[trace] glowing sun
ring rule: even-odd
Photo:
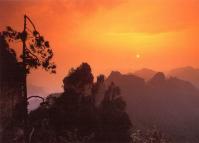
[[[140,58],[140,54],[136,54],[136,58],[139,59]]]

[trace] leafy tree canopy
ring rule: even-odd
[[[41,67],[47,71],[51,71],[49,72],[54,73],[56,72],[56,65],[51,61],[53,57],[53,53],[51,48],[49,42],[45,40],[43,36],[41,36],[39,32],[34,29],[31,32],[31,30],[27,28],[28,30],[21,32],[19,32],[13,29],[13,28],[9,26],[5,28],[7,29],[3,31],[2,30],[1,34],[7,41],[8,43],[13,42],[17,43],[18,42],[24,42],[25,44],[25,49],[24,53],[20,55],[21,60],[22,59],[26,59],[22,63],[26,65],[26,73],[29,73],[32,68],[36,68]]]

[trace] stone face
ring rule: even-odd
[[[21,102],[23,98],[22,89],[23,74],[21,65],[17,61],[15,53],[11,50],[10,50],[8,45],[1,35],[0,40],[0,132],[3,132],[1,133],[0,134],[0,141],[1,143],[2,136],[1,136],[6,128],[12,123],[14,116],[15,108],[17,105],[17,104]]]

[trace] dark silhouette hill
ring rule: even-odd
[[[133,74],[146,80],[148,80],[152,78],[157,72],[151,69],[145,68],[143,68],[143,69],[135,71]]]
[[[189,66],[187,67],[178,68],[171,70],[168,74],[168,75],[177,77],[184,80],[191,82],[193,84],[198,88],[199,88],[199,70],[198,68],[194,68]]]
[[[141,78],[132,74],[124,75],[123,76],[120,72],[116,71],[112,71],[110,75],[108,77],[106,82],[108,83],[106,84],[110,84],[112,81],[121,88],[124,88],[122,92],[123,94],[125,93],[125,89],[131,89],[133,87],[135,89],[134,92],[142,90],[141,88],[145,86],[145,82],[144,79]]]
[[[126,112],[126,104],[120,95],[120,88],[113,83],[107,86],[107,88],[104,93],[103,99],[101,100],[100,104],[96,106],[96,96],[99,90],[102,89],[105,80],[103,75],[98,76],[96,82],[94,82],[94,77],[91,70],[90,66],[86,63],[82,63],[79,67],[70,70],[67,76],[64,77],[63,81],[64,93],[57,93],[49,95],[46,99],[40,106],[40,107],[30,113],[30,122],[33,129],[34,127],[34,132],[32,136],[32,143],[61,143],[68,142],[75,143],[79,142],[83,143],[129,143],[131,140],[131,131],[132,127],[130,118]]]
[[[134,126],[142,129],[151,128],[155,126],[172,138],[177,142],[182,143],[188,142],[192,143],[199,142],[199,126],[198,122],[199,118],[199,92],[196,87],[189,82],[174,77],[166,78],[164,73],[159,72],[153,76],[150,80],[146,82],[141,78],[134,75],[124,75],[118,72],[112,72],[108,77],[106,82],[108,83],[113,82],[121,88],[122,95],[125,100],[127,104],[127,110]]]

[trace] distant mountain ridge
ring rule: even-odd
[[[183,143],[189,142],[192,143],[199,142],[199,126],[198,122],[199,118],[199,91],[194,85],[187,81],[174,77],[166,77],[164,73],[158,72],[150,79],[146,82],[144,79],[132,74],[128,75],[119,73],[121,72],[114,71],[107,77],[106,84],[113,82],[121,88],[122,94],[127,104],[127,110],[131,119],[133,124],[139,128],[144,128],[146,127],[151,128],[155,125],[156,126],[165,133],[173,137],[176,142]]]
[[[195,68],[188,66],[187,67],[177,68],[172,70],[167,74],[170,76],[174,76],[179,78],[190,82],[195,85],[195,86],[199,88],[199,68]]]
[[[198,88],[199,88],[199,68],[195,68],[190,66],[185,66],[187,67],[182,67],[173,69],[167,72],[166,71],[166,76],[169,77],[175,77],[179,79],[183,79],[182,80],[188,81]],[[158,71],[153,70],[148,68],[145,68],[138,70],[132,73],[131,74],[131,75],[135,75],[142,78],[146,81],[150,80]]]

